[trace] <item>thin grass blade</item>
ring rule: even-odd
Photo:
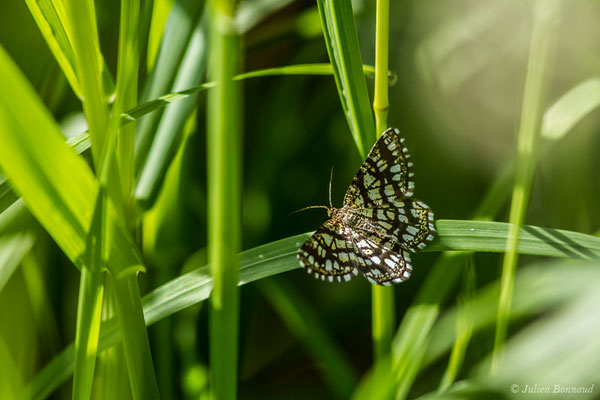
[[[376,141],[375,127],[364,74],[362,68],[362,60],[351,2],[343,0],[318,0],[317,4],[319,9],[325,41],[330,60],[333,67],[336,84],[346,119],[360,154],[365,157],[369,148]]]
[[[519,238],[519,227],[523,225],[536,163],[543,107],[542,103],[545,90],[546,75],[555,45],[557,20],[559,11],[559,2],[553,0],[535,2],[533,28],[523,101],[521,120],[518,136],[518,142],[516,172],[512,195],[509,219],[511,229],[506,246],[506,251],[503,262],[501,280],[502,284],[500,293],[494,346],[495,362],[491,364],[493,371],[501,359],[501,348],[505,342],[510,307],[514,282],[514,277],[517,261],[517,249]]]
[[[104,254],[106,239],[106,191],[101,187],[98,193],[90,230],[87,236],[85,260],[81,271],[80,286],[78,302],[75,345],[75,358],[73,384],[73,399],[89,399],[91,395],[98,345],[101,321],[101,314],[104,290],[104,271],[105,259]]]

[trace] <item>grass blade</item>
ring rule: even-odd
[[[183,0],[177,0],[171,8],[164,30],[158,55],[152,73],[145,86],[142,101],[146,102],[169,92],[180,68],[180,63],[193,34],[199,23],[202,11],[205,7],[205,1]],[[142,172],[156,133],[157,124],[161,115],[160,113],[154,113],[141,120],[137,128],[135,143],[136,163],[136,174]]]
[[[0,47],[0,74],[5,77],[5,91],[0,92],[0,103],[4,111],[0,116],[0,166],[13,187],[21,194],[28,208],[77,267],[82,266],[87,230],[90,224],[98,188],[98,184],[88,165],[64,141],[58,128],[20,72]],[[108,208],[109,222],[107,226],[109,254],[108,263],[115,274],[139,271],[143,264],[133,241],[116,217],[115,211],[109,201]]]
[[[239,278],[239,259],[237,255],[241,245],[241,192],[242,184],[241,167],[242,143],[241,86],[233,80],[240,68],[241,47],[239,35],[232,26],[235,17],[236,1],[210,0],[210,53],[209,78],[217,84],[209,93],[207,112],[207,183],[209,216],[208,221],[208,253],[214,285],[211,296],[209,343],[211,395],[217,399],[233,399],[237,397],[238,361],[239,293],[237,285]]]
[[[97,33],[97,29],[94,4],[89,0],[81,1],[67,1],[66,6],[67,25],[71,29],[70,36],[72,42],[75,68],[81,89],[81,94],[84,99],[82,103],[87,122],[89,127],[93,157],[96,168],[100,171],[100,166],[104,165],[103,158],[107,156],[108,151],[105,147],[108,123],[108,109],[103,96],[103,86],[101,72],[103,68]]]
[[[373,109],[375,117],[376,131],[377,137],[387,129],[387,121],[389,105],[388,94],[388,80],[387,73],[388,69],[389,35],[389,0],[377,0],[376,5],[375,81],[375,87]],[[372,285],[372,331],[375,359],[380,359],[389,353],[391,346],[392,338],[396,325],[394,291],[394,287],[385,287]]]
[[[327,332],[311,308],[294,288],[284,280],[273,278],[274,279],[261,280],[258,284],[263,295],[270,301],[271,305],[279,314],[290,330],[299,340],[303,341],[315,360],[319,360],[322,367],[324,376],[336,397],[342,399],[348,399],[357,381],[357,375],[348,361]]]
[[[545,77],[555,40],[556,21],[558,17],[558,1],[538,1],[535,5],[533,28],[529,60],[525,85],[521,122],[518,135],[518,150],[516,172],[509,218],[511,229],[506,246],[506,252],[503,262],[501,281],[501,287],[497,317],[497,323],[494,346],[494,362],[491,367],[494,371],[501,358],[501,348],[505,340],[517,261],[517,247],[519,239],[519,228],[524,222],[537,156],[537,145],[542,116],[542,101],[544,90]]]
[[[317,0],[326,46],[333,69],[337,88],[346,119],[360,154],[365,157],[371,145],[375,142],[376,134],[365,78],[362,67],[362,60],[351,2],[343,0]]]
[[[561,138],[568,132],[581,120],[600,105],[600,79],[595,77],[589,79],[574,87],[558,99],[546,112],[543,119],[541,132],[541,136],[546,139],[557,140]]]
[[[472,335],[473,325],[469,311],[465,305],[472,297],[476,286],[472,252],[469,254],[466,271],[463,282],[463,288],[461,291],[461,297],[459,298],[458,313],[455,330],[456,334],[456,339],[453,346],[447,368],[443,376],[438,390],[442,392],[448,389],[455,381],[459,373],[466,355],[466,351]]]
[[[143,304],[145,322],[149,325],[207,299],[213,287],[213,282],[208,266],[197,265],[197,268],[157,288],[144,297]],[[522,226],[518,250],[523,254],[596,260],[600,259],[600,238],[575,232],[528,226]],[[469,243],[477,243],[471,251],[503,252],[508,232],[508,224],[496,222],[483,222],[448,220],[438,220],[436,224],[438,239],[424,251],[442,251],[469,250]],[[274,275],[300,268],[296,258],[297,250],[314,232],[310,232],[286,238],[245,251],[241,254],[239,286]],[[40,398],[45,397],[68,379],[73,367],[73,347],[69,346],[49,363],[28,385],[26,398]],[[118,327],[114,319],[102,323],[99,351],[105,349],[120,341]],[[442,279],[434,279],[438,286],[430,285],[429,290],[419,295],[420,303],[426,305],[427,298],[439,292],[447,292],[449,285]],[[453,270],[460,272],[457,268],[439,268],[442,278],[451,277]],[[414,328],[427,331],[426,324],[418,325]],[[452,338],[447,336],[447,328],[443,333],[449,339],[448,349],[452,343]],[[436,312],[431,325],[438,316]],[[432,306],[436,307],[440,304],[435,302]],[[440,281],[445,283],[439,286]]]
[[[149,342],[143,313],[141,297],[136,276],[130,274],[123,276],[113,276],[112,285],[114,301],[120,333],[122,331],[123,346],[132,395],[134,399],[160,399],[152,361]]]
[[[161,116],[155,129],[152,133],[152,142],[146,146],[148,154],[137,153],[138,158],[137,162],[139,174],[135,191],[135,196],[138,202],[146,208],[150,208],[154,203],[167,171],[171,165],[176,153],[182,142],[184,125],[195,109],[197,103],[198,93],[184,100],[168,105]],[[206,24],[198,17],[176,75],[176,79],[171,90],[176,91],[189,87],[197,86],[204,77],[206,68],[207,50]]]
[[[78,301],[75,346],[75,357],[73,387],[73,399],[89,399],[91,395],[97,352],[101,320],[101,314],[104,290],[104,254],[106,235],[106,191],[101,187],[98,192],[96,204],[89,233],[87,236],[85,261],[81,270],[80,288]]]
[[[138,35],[140,11],[140,5],[139,1],[123,0],[121,3],[117,73],[117,83],[115,101],[112,111],[113,115],[119,115],[123,112],[137,105],[139,61]],[[117,138],[111,138],[110,143],[115,143],[114,148],[109,147],[109,151],[115,154],[111,172],[114,178],[106,183],[111,197],[118,200],[126,226],[132,231],[135,226],[136,214],[133,202],[134,166],[134,150],[135,126],[130,124],[119,127],[110,127],[108,134]]]

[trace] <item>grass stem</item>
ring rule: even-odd
[[[389,0],[377,0],[376,8],[375,79],[374,101],[373,105],[377,137],[387,128],[387,119],[389,106],[388,91],[389,26]],[[394,287],[386,287],[372,286],[372,331],[375,359],[379,359],[390,351],[392,338],[395,327]]]
[[[239,69],[240,59],[240,48],[239,37],[234,28],[235,2],[213,0],[211,4],[209,79],[216,82],[216,87],[208,94],[207,127],[208,215],[208,249],[214,285],[211,295],[210,330],[210,374],[212,395],[216,399],[236,399],[237,385],[238,335],[239,292],[237,287],[239,279],[239,260],[238,256],[241,240],[241,173],[240,169],[241,147],[241,109],[240,84],[233,79]]]
[[[506,338],[514,283],[516,266],[518,258],[517,248],[519,237],[519,230],[524,221],[534,173],[537,155],[537,147],[543,111],[543,99],[545,87],[547,70],[555,42],[555,28],[558,11],[558,2],[554,0],[548,1],[544,0],[536,2],[535,7],[533,27],[524,93],[521,120],[518,135],[517,166],[512,196],[509,219],[510,227],[502,269],[500,294],[498,307],[492,366],[492,373],[496,373],[502,357],[501,350]]]

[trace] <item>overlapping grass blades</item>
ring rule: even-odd
[[[213,287],[213,283],[208,266],[199,266],[193,271],[178,277],[154,290],[144,297],[144,316],[147,324],[152,324],[166,317],[207,299]],[[600,256],[600,238],[580,233],[535,227],[523,226],[521,230],[518,251],[522,254],[540,255],[555,257],[571,257],[595,260]],[[504,223],[490,222],[479,222],[476,229],[471,230],[472,221],[439,220],[437,224],[439,234],[437,239],[426,251],[457,251],[462,250],[503,252],[508,232],[508,225]],[[312,233],[306,233],[277,241],[245,251],[241,254],[240,271],[240,285],[299,268],[296,258],[297,250]],[[27,387],[27,398],[41,399],[50,393],[68,378],[72,371],[73,349],[69,346],[46,366]],[[440,286],[440,282],[446,282],[453,274],[457,276],[461,273],[458,268],[450,269],[441,267],[431,272],[438,275],[432,276],[430,285],[421,291],[419,303],[426,304],[427,299],[433,299],[439,305],[440,292],[447,293],[449,285]],[[103,323],[99,347],[100,351],[119,342],[119,333],[116,321],[112,320]],[[438,317],[436,312],[430,324],[414,324],[420,331],[428,331]],[[452,337],[448,337],[446,348],[451,347]],[[390,369],[388,360],[387,374],[396,370]],[[396,337],[403,337],[401,329]],[[396,382],[390,380],[393,389]],[[474,243],[473,248],[469,247],[469,243]],[[493,315],[487,319],[493,321]]]

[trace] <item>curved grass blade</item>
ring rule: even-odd
[[[543,119],[541,133],[542,137],[547,139],[556,140],[560,139],[576,125],[581,120],[600,105],[600,78],[594,77],[581,83],[570,90],[558,99],[546,112]]]
[[[157,288],[143,298],[145,322],[149,325],[191,306],[207,299],[212,289],[212,280],[208,266],[199,266],[194,270],[181,276]],[[496,252],[503,253],[508,231],[508,223],[449,220],[439,220],[436,224],[438,239],[423,251],[457,251],[462,250]],[[528,226],[522,226],[520,234],[519,252],[525,254],[558,257],[571,257],[597,260],[600,256],[600,238],[575,232]],[[309,232],[276,241],[242,252],[240,266],[240,285],[299,268],[296,257],[297,250],[313,233]],[[73,349],[71,345],[49,363],[28,385],[26,398],[44,398],[70,377],[73,365]],[[102,325],[99,351],[108,348],[119,341],[118,327],[114,319],[106,322]]]

